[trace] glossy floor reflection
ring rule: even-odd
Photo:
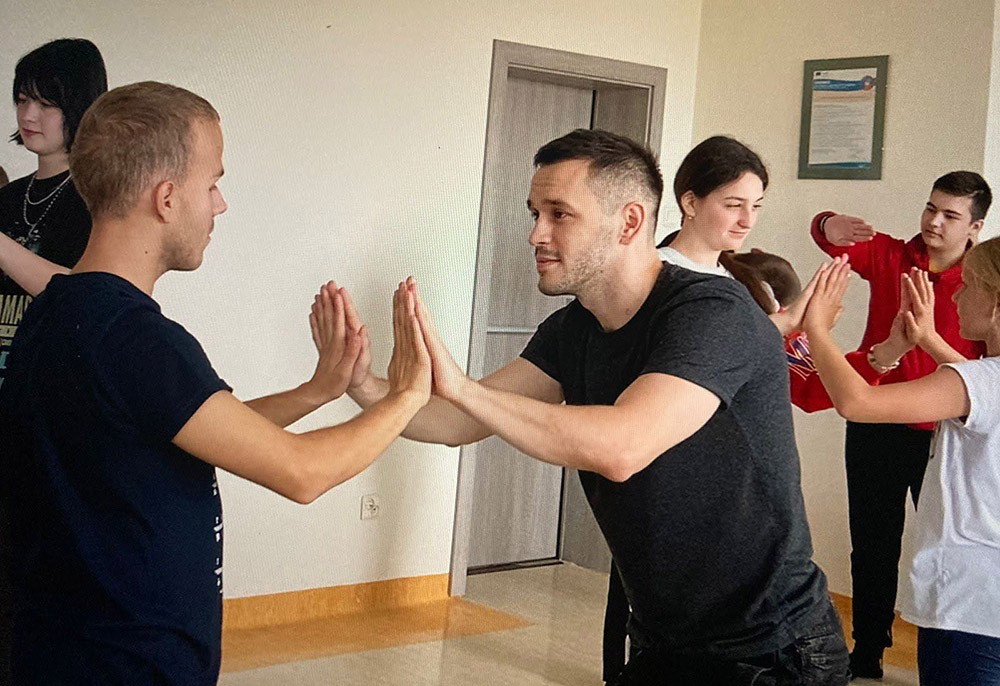
[[[223,686],[362,684],[368,686],[423,685],[472,686],[502,684],[512,686],[601,686],[601,633],[607,576],[568,564],[478,575],[469,578],[467,600],[528,619],[530,626],[487,633],[338,655],[224,674],[219,683]],[[911,671],[889,666],[882,682],[853,681],[859,686],[868,683],[890,686],[917,686],[916,675]]]

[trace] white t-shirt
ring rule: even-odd
[[[666,246],[657,249],[660,259],[670,264],[700,273],[730,278],[734,278],[733,274],[720,264],[711,267],[695,262],[675,249]],[[777,301],[772,288],[768,282],[762,281],[762,285],[769,295],[771,299],[774,312],[779,310],[781,306]]]
[[[674,265],[682,267],[692,271],[707,274],[733,278],[733,275],[723,266],[718,264],[714,267],[707,266],[693,261],[678,251],[667,246],[667,247],[658,248],[658,252],[660,259]]]
[[[932,450],[921,488],[915,522],[916,544],[907,585],[900,604],[903,618],[920,627],[959,631],[1000,638],[1000,358],[995,357],[947,365],[962,376],[970,402],[970,413],[964,421],[955,419],[939,422]]]

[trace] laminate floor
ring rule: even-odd
[[[451,635],[429,626],[426,614],[414,616],[408,621],[341,619],[339,628],[300,626],[301,638],[296,639],[296,626],[279,628],[283,636],[256,635],[253,642],[228,646],[224,654],[224,673],[219,683],[223,686],[247,686],[356,684],[368,686],[494,686],[601,686],[601,633],[608,576],[566,564],[470,576],[464,601],[471,606],[458,609]],[[273,664],[274,656],[255,663],[253,655],[282,641],[300,642],[308,646],[295,661]],[[877,684],[884,686],[917,686],[915,671],[889,664],[884,681],[854,681],[856,685]],[[361,647],[323,655],[323,634],[328,632],[330,643],[337,637],[352,636]],[[413,621],[424,622],[413,642],[403,637],[394,645],[390,633],[413,631]],[[388,647],[366,646],[365,633],[378,632]],[[429,615],[447,620],[449,610],[444,607],[429,611]],[[463,627],[476,629],[465,634]]]

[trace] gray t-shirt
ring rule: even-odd
[[[665,264],[650,295],[632,319],[617,331],[604,332],[596,318],[577,301],[557,311],[542,323],[521,356],[560,383],[568,405],[611,405],[640,374],[661,373],[683,378],[713,392],[722,401],[719,409],[700,430],[621,484],[589,472],[579,472],[583,487],[619,569],[632,611],[629,632],[636,647],[737,658],[761,654],[790,644],[829,607],[825,577],[811,559],[812,546],[804,508],[788,390],[788,373],[779,333],[740,284]],[[649,421],[672,421],[667,415]]]

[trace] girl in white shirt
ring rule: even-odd
[[[943,365],[933,374],[914,381],[875,387],[869,386],[844,359],[829,333],[849,277],[849,265],[839,264],[820,277],[803,322],[812,345],[812,357],[838,412],[850,421],[876,423],[938,422],[932,453],[923,482],[915,524],[917,542],[900,608],[905,619],[918,626],[918,664],[921,686],[975,686],[1000,685],[1000,237],[976,245],[965,257],[963,270],[964,287],[955,294],[962,337],[986,342],[987,358]],[[925,274],[915,271],[905,279],[912,305],[906,316],[908,328],[933,326],[933,291]]]
[[[745,240],[755,225],[769,179],[766,167],[758,155],[741,142],[727,136],[713,136],[701,142],[686,155],[674,176],[673,185],[674,196],[682,215],[681,229],[668,242],[660,243],[659,250],[662,260],[694,271],[737,279],[746,286],[751,295],[770,317],[784,336],[798,328],[815,281],[815,277],[786,309],[780,310],[774,301],[773,292],[752,268],[740,263],[734,253],[740,251]]]

